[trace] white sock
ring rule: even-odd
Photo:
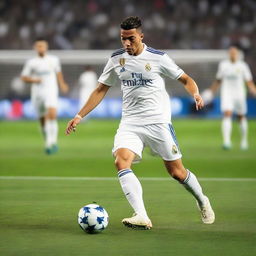
[[[56,118],[55,120],[51,120],[51,124],[52,140],[52,144],[57,144],[58,130],[58,124]]]
[[[52,145],[57,143],[58,127],[57,120],[46,120],[45,125],[45,139],[46,147],[48,148],[52,146]]]
[[[46,120],[45,123],[45,144],[46,148],[52,147],[51,146],[52,142],[51,129],[51,125],[50,120]]]
[[[231,145],[231,137],[232,125],[232,121],[231,117],[224,117],[222,121],[222,129],[223,141],[224,145],[229,146]]]
[[[246,118],[242,118],[240,122],[241,138],[241,146],[248,146],[248,123]]]
[[[142,187],[138,179],[135,175],[131,169],[123,169],[118,172],[118,175],[121,186],[124,193],[127,199],[134,211],[136,213],[147,218],[148,218],[145,208],[142,193],[143,195]]]
[[[188,170],[187,171],[187,176],[183,182],[181,182],[186,189],[187,190],[195,197],[201,207],[204,203],[205,199],[205,197],[202,191],[202,188],[198,181],[196,177],[193,173]]]

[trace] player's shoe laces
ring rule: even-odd
[[[198,201],[197,203],[199,210],[201,214],[201,218],[204,224],[210,224],[214,223],[215,219],[215,214],[210,204],[210,202],[208,198],[208,197],[205,196],[205,202],[203,206],[199,206]]]
[[[152,224],[150,219],[148,218],[143,217],[135,213],[134,213],[132,217],[130,218],[126,218],[122,220],[122,223],[126,226],[135,229],[150,229],[152,228]]]

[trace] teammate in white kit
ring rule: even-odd
[[[210,88],[208,93],[207,89],[203,96],[208,94],[211,99],[220,86],[221,111],[223,112],[222,128],[223,144],[223,149],[230,149],[232,145],[231,141],[232,123],[232,117],[233,113],[237,114],[239,120],[241,133],[241,139],[240,148],[244,150],[248,149],[248,126],[246,117],[247,109],[246,96],[247,92],[246,91],[245,84],[247,85],[250,92],[256,97],[256,89],[252,79],[252,75],[249,67],[244,61],[239,59],[239,51],[237,47],[233,46],[229,48],[229,59],[220,62],[216,76],[216,79]]]
[[[208,198],[203,194],[202,189],[197,179],[193,173],[184,168],[181,159],[181,154],[171,122],[171,115],[169,97],[165,89],[164,77],[169,77],[178,80],[184,84],[185,88],[188,92],[194,98],[197,110],[203,108],[203,101],[199,93],[198,88],[194,80],[190,77],[171,60],[165,53],[146,46],[142,41],[143,35],[141,28],[141,20],[137,17],[129,17],[121,23],[121,41],[124,48],[114,52],[106,65],[102,74],[99,79],[99,84],[96,90],[92,94],[87,102],[75,117],[67,124],[66,134],[70,134],[81,120],[87,114],[99,104],[111,86],[116,83],[117,77],[121,82],[121,86],[123,94],[122,119],[114,141],[113,153],[120,183],[124,193],[135,213],[133,217],[122,219],[123,224],[129,227],[136,228],[150,229],[152,225],[144,206],[141,184],[131,169],[132,163],[141,159],[144,146],[149,146],[153,152],[161,157],[170,175],[181,183],[196,198],[203,222],[209,224],[214,222],[215,217]]]
[[[49,55],[47,54],[48,44],[46,40],[40,38],[35,41],[34,48],[38,56],[28,60],[25,65],[22,71],[21,75],[21,79],[25,82],[31,84],[31,101],[35,108],[39,118],[43,135],[45,140],[45,152],[48,154],[56,153],[58,149],[57,142],[58,129],[57,118],[58,90],[58,84],[59,84],[61,91],[65,93],[68,91],[68,86],[65,82],[62,75],[60,62],[57,56]]]
[[[91,66],[87,66],[85,69],[85,71],[80,75],[79,80],[80,89],[79,92],[79,108],[82,108],[85,102],[87,102],[88,99],[91,94],[95,89],[96,88],[98,83],[97,80],[97,75],[96,73]]]

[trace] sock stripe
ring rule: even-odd
[[[124,169],[126,170],[122,170],[118,172],[118,176],[119,178],[129,173],[132,173],[132,170],[128,169]]]
[[[183,184],[189,183],[188,182],[190,178],[190,172],[191,171],[187,170],[188,173],[187,176],[183,182]]]

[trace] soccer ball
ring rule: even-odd
[[[106,228],[108,224],[109,217],[107,212],[104,208],[97,204],[88,204],[80,209],[78,215],[78,223],[79,225],[85,232],[90,233],[96,233],[100,232]]]

